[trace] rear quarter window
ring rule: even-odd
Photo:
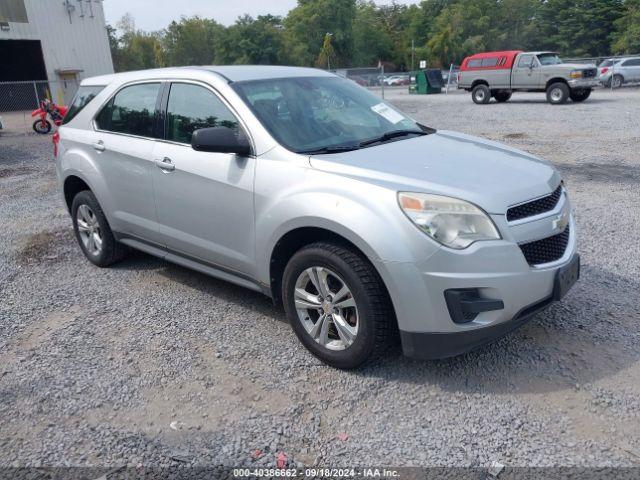
[[[467,66],[469,68],[480,68],[482,65],[482,59],[472,59],[468,61]]]
[[[67,124],[87,105],[91,102],[91,100],[103,90],[105,86],[80,86],[63,120],[62,124]]]

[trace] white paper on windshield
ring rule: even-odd
[[[404,118],[402,115],[382,102],[371,107],[371,110],[378,114],[390,122],[396,124],[403,120]]]

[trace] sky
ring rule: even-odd
[[[134,17],[137,28],[148,31],[158,30],[164,28],[173,20],[178,20],[182,16],[189,16],[198,15],[209,18],[213,18],[220,23],[227,25],[232,24],[238,16],[248,13],[254,17],[269,13],[283,16],[297,4],[297,0],[104,0],[103,4],[107,22],[114,26],[124,14],[129,13]],[[418,3],[418,0],[397,0],[396,3],[406,4]],[[375,0],[379,4],[390,4],[391,0]]]

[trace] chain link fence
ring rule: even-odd
[[[39,107],[40,101],[48,99],[59,105],[68,105],[78,89],[79,82],[72,80],[62,80],[60,81],[30,81],[0,82],[0,122],[2,126],[0,130],[0,135],[22,135],[33,132],[32,125],[35,120],[30,113]]]

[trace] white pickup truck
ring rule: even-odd
[[[473,101],[477,104],[488,104],[492,98],[499,102],[507,102],[514,91],[545,92],[549,103],[554,104],[562,104],[570,99],[576,102],[584,101],[590,96],[592,88],[598,85],[597,68],[593,65],[563,63],[556,53],[550,52],[501,51],[476,54],[465,58],[462,63],[458,77],[458,87],[471,92]]]

